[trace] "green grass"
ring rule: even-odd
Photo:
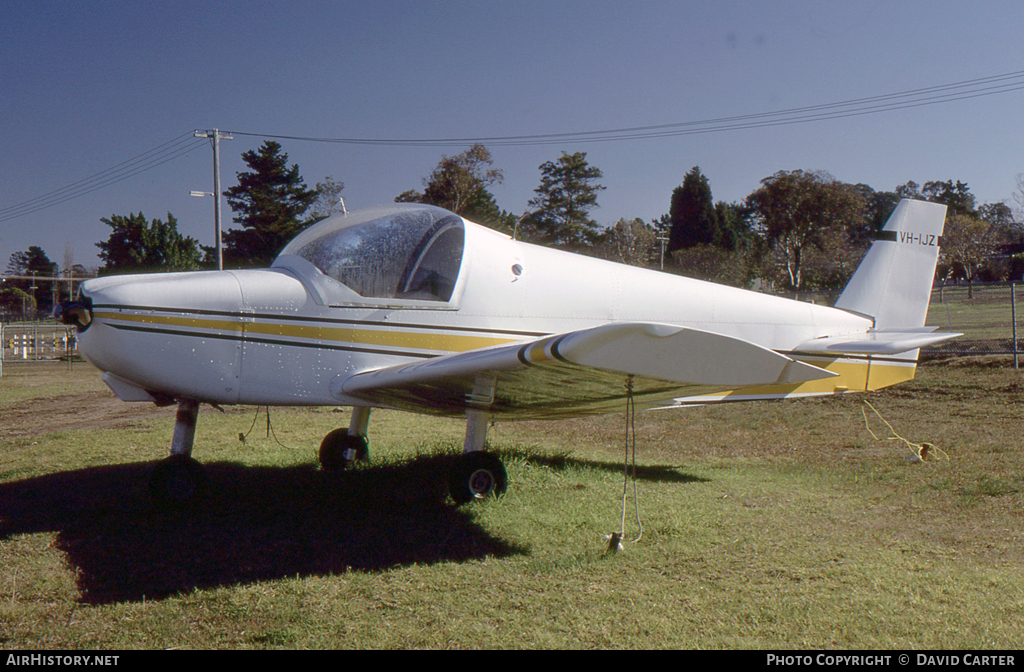
[[[174,412],[135,404],[137,418],[0,439],[0,646],[14,648],[1017,648],[1024,607],[1021,543],[1024,461],[1019,451],[1022,382],[1002,361],[923,366],[918,380],[879,394],[771,404],[742,404],[638,415],[638,485],[642,539],[629,501],[625,550],[608,554],[605,535],[619,530],[622,513],[623,417],[613,416],[554,422],[499,423],[490,434],[509,471],[509,490],[503,498],[457,509],[444,498],[443,475],[449,456],[458,451],[465,426],[454,421],[375,410],[370,423],[371,463],[342,474],[323,474],[314,464],[321,436],[348,420],[331,409],[271,409],[273,436],[252,408],[201,412],[195,456],[206,464],[214,491],[202,506],[176,512],[153,511],[146,499],[146,472],[167,453]],[[6,368],[0,383],[0,412],[7,414],[36,403],[108,397],[94,370],[28,366]],[[867,410],[877,441],[865,429],[865,397],[908,441],[935,443],[934,459],[912,463],[913,448],[898,440]]]

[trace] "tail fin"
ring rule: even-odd
[[[835,307],[873,318],[875,330],[917,329],[924,326],[939,252],[939,243],[944,225],[946,205],[905,199],[900,201],[836,303]]]

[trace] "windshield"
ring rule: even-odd
[[[337,280],[363,297],[450,301],[463,257],[464,231],[461,218],[441,208],[418,204],[396,204],[331,217],[305,230],[283,249],[280,255],[296,255],[307,260],[323,273]]]

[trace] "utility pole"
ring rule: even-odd
[[[194,131],[194,138],[212,138],[214,165],[214,190],[213,195],[215,199],[215,244],[218,270],[223,270],[222,240],[221,209],[220,164],[220,157],[219,148],[221,139],[233,139],[232,135],[222,134],[217,128],[209,131]],[[206,192],[190,192],[194,195],[205,195]]]

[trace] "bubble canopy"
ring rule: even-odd
[[[279,256],[294,255],[306,260],[324,274],[336,280],[363,297],[447,302],[451,300],[461,265],[464,248],[464,226],[461,218],[446,210],[433,206],[418,204],[396,204],[336,215],[314,225],[300,234],[283,249]]]

